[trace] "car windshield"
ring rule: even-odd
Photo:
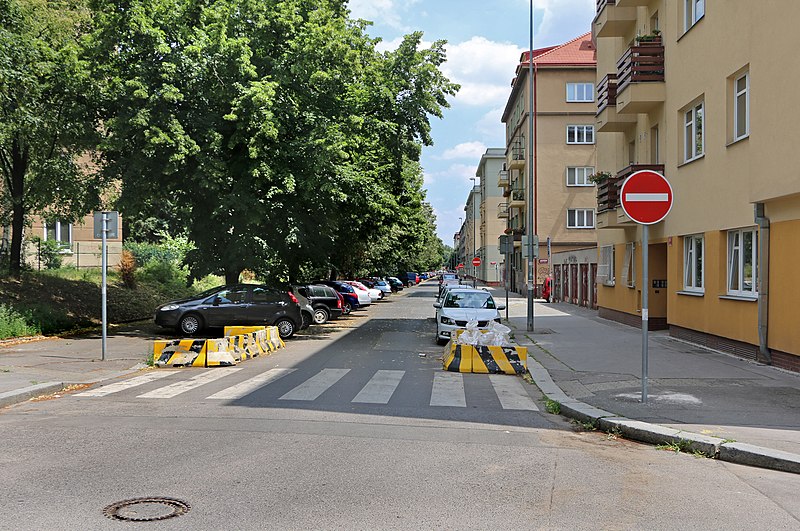
[[[222,285],[223,286],[219,286],[212,288],[211,288],[199,294],[194,297],[196,299],[203,299],[212,295],[226,288],[226,286]]]
[[[454,291],[449,293],[443,307],[447,308],[496,309],[494,301],[490,294],[487,293]]]

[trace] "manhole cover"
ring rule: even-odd
[[[188,503],[178,499],[162,497],[146,497],[126,500],[114,503],[105,507],[103,511],[104,515],[112,519],[124,521],[157,521],[179,516],[189,511],[190,507]]]

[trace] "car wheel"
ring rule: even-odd
[[[346,315],[350,314],[352,310],[352,306],[351,303],[347,302],[345,302],[342,307],[344,315],[345,314]]]
[[[202,318],[196,314],[186,314],[180,320],[178,326],[179,331],[184,334],[191,336],[197,334],[203,327]]]
[[[315,324],[321,325],[326,323],[329,319],[329,313],[326,309],[322,308],[316,308],[314,315],[314,320]]]
[[[284,318],[276,322],[275,325],[278,329],[279,333],[281,339],[286,339],[291,338],[294,334],[295,330],[295,326],[294,322],[289,319]]]

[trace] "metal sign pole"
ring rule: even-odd
[[[649,320],[648,309],[648,303],[649,281],[648,277],[649,265],[649,225],[644,223],[642,233],[643,270],[642,275],[642,308],[641,312],[642,322],[642,403],[647,403],[648,367],[648,324]]]
[[[101,360],[105,361],[107,332],[107,252],[108,212],[102,212],[102,234],[101,255],[102,283],[101,291],[102,293],[102,329],[101,352]]]

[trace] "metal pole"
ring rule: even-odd
[[[642,280],[642,309],[641,313],[642,321],[642,403],[647,403],[648,365],[648,323],[649,319],[648,310],[648,303],[649,281],[648,277],[649,261],[649,225],[643,225],[642,238],[643,265]]]
[[[107,256],[106,252],[108,225],[108,212],[102,212],[102,233],[101,256],[102,282],[101,292],[102,294],[102,328],[101,351],[101,360],[105,362],[107,331]]]
[[[534,1],[530,0],[530,22],[529,26],[530,32],[528,64],[528,82],[529,104],[528,115],[529,135],[527,163],[529,179],[528,186],[528,205],[527,228],[526,232],[528,240],[527,244],[528,258],[527,325],[527,331],[534,331],[534,256],[533,247],[534,213],[533,189],[534,185],[533,168],[533,152],[534,148],[533,141],[533,69],[534,23]]]
[[[475,178],[470,178],[473,182],[472,198],[473,206],[473,210],[472,214],[473,220],[473,253],[474,257],[478,255],[477,251],[476,238],[476,223],[477,219],[475,191]],[[473,265],[473,288],[475,288],[477,283],[477,266]]]

